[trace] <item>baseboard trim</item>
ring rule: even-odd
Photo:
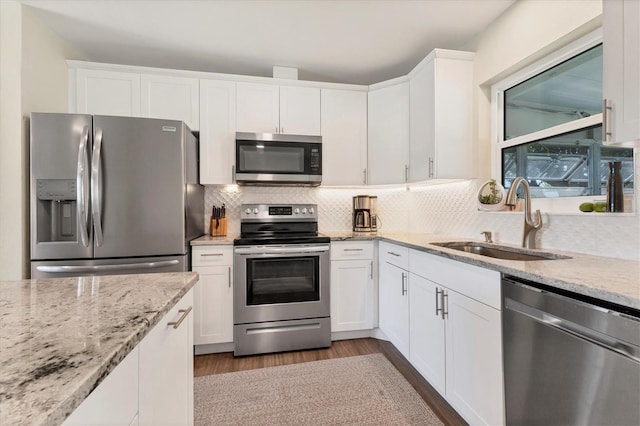
[[[230,352],[234,351],[234,342],[227,342],[229,343],[210,344],[198,345],[194,345],[194,355],[202,355],[215,353]]]

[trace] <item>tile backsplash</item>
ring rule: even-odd
[[[401,185],[391,187],[341,188],[309,187],[205,186],[205,232],[209,233],[209,217],[212,206],[225,203],[229,222],[229,233],[240,233],[240,205],[247,203],[310,203],[318,205],[319,226],[320,232],[351,231],[352,197],[359,194],[378,195],[378,212],[381,222],[381,232],[410,232],[442,234],[458,238],[481,239],[480,231],[492,231],[496,242],[519,244],[522,236],[523,212],[478,212],[476,205],[477,180],[438,184],[412,185],[408,187]],[[562,214],[552,214],[543,212],[543,227],[538,233],[538,247],[565,250],[601,256],[640,260],[640,215],[627,213],[618,215],[590,213]]]

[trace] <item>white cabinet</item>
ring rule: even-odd
[[[603,2],[603,95],[605,100],[612,109],[604,111],[603,119],[607,134],[603,141],[608,144],[640,147],[640,2],[636,0],[608,0]]]
[[[89,69],[80,69],[75,70],[75,82],[72,77],[69,84],[75,87],[75,108],[72,100],[70,111],[71,113],[141,117],[141,108],[140,101],[141,97],[140,78],[140,73]]]
[[[321,135],[321,114],[320,110],[321,100],[319,88],[307,87],[296,87],[280,86],[280,103],[279,107],[280,117],[280,127],[279,132],[283,133],[303,135]]]
[[[199,130],[199,79],[160,74],[143,73],[132,71],[85,68],[70,69],[70,112],[75,113],[135,117],[145,117],[183,121],[193,130]]]
[[[149,333],[140,344],[139,383],[139,425],[146,425],[170,424],[175,425],[193,425],[193,335],[192,324],[193,290],[190,290]]]
[[[89,395],[81,404],[64,422],[64,426],[76,425],[81,426],[87,425],[122,426],[137,425],[138,403],[138,361],[139,351],[137,345]]]
[[[427,279],[411,272],[410,279],[410,362],[435,389],[444,396],[445,392],[445,322],[443,321],[440,303],[440,293],[443,289]]]
[[[330,279],[331,321],[331,332],[337,332],[363,330],[369,330],[373,328],[374,301],[374,276],[373,241],[368,242],[335,242],[331,244],[331,275]]]
[[[194,345],[201,345],[233,342],[233,246],[193,246],[192,255],[193,270],[199,273],[200,280],[194,287]]]
[[[199,109],[200,115],[200,184],[232,184],[234,179],[235,151],[236,116],[236,83],[228,81],[207,80],[203,79],[200,82],[200,105]]]
[[[411,273],[410,292],[411,363],[447,400],[470,424],[504,424],[504,405],[501,334],[500,273],[410,249],[409,260]]]
[[[193,339],[192,324],[193,290],[190,290],[149,332],[143,339],[113,370],[65,421],[63,425],[88,425],[121,426],[170,424],[175,425],[193,425]]]
[[[409,74],[410,96],[410,140],[409,181],[413,182],[436,178],[441,179],[457,179],[470,178],[472,168],[471,158],[473,87],[473,53],[436,49],[431,53]]]
[[[405,81],[396,84],[381,83],[382,87],[371,86],[368,96],[368,184],[389,184],[406,182],[408,178],[409,158],[409,83]]]
[[[410,335],[409,326],[409,274],[406,268],[408,257],[408,252],[406,248],[383,242],[379,244],[379,327],[393,345],[408,359],[410,355],[409,339]]]
[[[279,87],[276,85],[253,83],[237,83],[237,129],[241,132],[272,133],[279,133]]]
[[[501,317],[500,311],[454,291],[446,288],[444,301],[446,332],[446,398],[461,415],[472,424],[504,424],[504,401],[502,372]]]
[[[242,132],[300,134],[309,135],[320,135],[320,89],[307,87],[291,87],[266,84],[238,82],[237,87],[237,130]]]
[[[142,74],[140,78],[141,84],[141,113],[143,117],[178,120],[184,121],[192,130],[199,130],[199,79],[193,78],[148,74]]]
[[[366,184],[367,164],[367,92],[333,89],[321,89],[321,126],[323,157],[323,185],[357,185]]]

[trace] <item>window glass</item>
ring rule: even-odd
[[[566,61],[504,91],[504,141],[509,139],[603,112],[602,111],[602,45],[598,45]]]
[[[606,194],[606,185],[608,177],[608,161],[621,161],[625,194],[632,194],[634,177],[633,158],[633,149],[602,146],[602,130],[600,125],[589,128],[503,149],[502,154],[503,186],[508,189],[516,176],[524,176],[530,185],[532,197],[586,196]]]

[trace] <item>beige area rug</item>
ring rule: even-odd
[[[198,377],[194,379],[195,395],[195,425],[443,425],[408,382],[382,354],[367,355],[319,361]]]

